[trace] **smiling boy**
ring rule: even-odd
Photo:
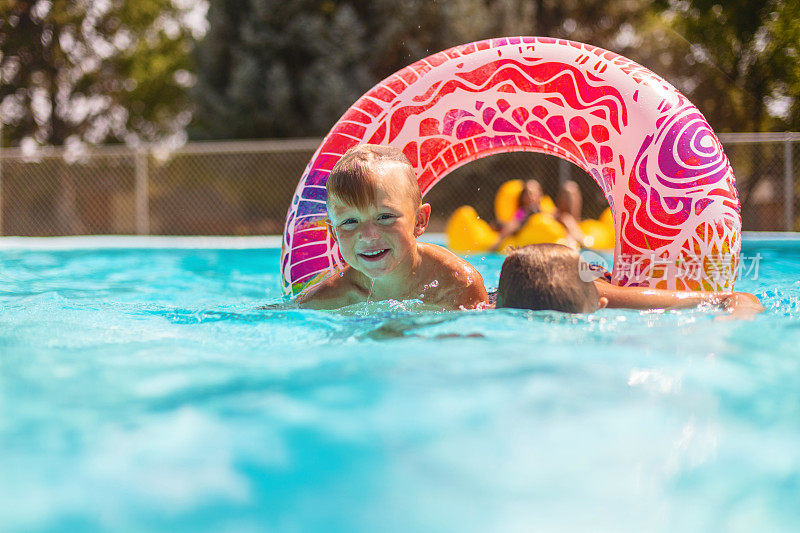
[[[401,150],[386,146],[362,144],[348,150],[330,172],[327,183],[327,204],[330,231],[347,266],[297,297],[296,303],[302,308],[333,309],[365,301],[420,299],[427,304],[446,309],[472,309],[488,300],[482,276],[470,264],[442,247],[416,241],[428,225],[431,209],[429,204],[424,204],[413,168]]]

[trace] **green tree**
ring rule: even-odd
[[[672,74],[671,81],[699,107],[716,131],[764,131],[798,124],[796,103],[792,112],[792,85],[798,78],[798,46],[800,42],[800,8],[796,1],[774,0],[732,0],[724,2],[717,0],[695,0],[691,1],[659,0],[655,3],[658,10],[650,28],[655,46],[651,47],[653,65]]]
[[[114,0],[107,2],[93,2],[89,0],[0,0],[0,118],[5,126],[3,134],[7,142],[18,144],[25,140],[54,145],[144,140],[153,141],[181,133],[190,117],[190,103],[186,89],[192,82],[190,55],[193,40],[204,32],[203,5],[181,0]]]
[[[800,67],[798,63],[800,40],[800,7],[796,1],[776,0],[695,0],[691,1],[657,0],[648,29],[652,45],[645,50],[652,55],[643,61],[654,70],[660,71],[699,108],[716,132],[747,131],[772,131],[800,127],[800,104],[796,96],[800,87]],[[770,175],[770,169],[782,168],[781,154],[772,147],[758,144],[737,159],[740,197],[743,207],[750,208],[752,194],[761,180]]]
[[[328,127],[372,82],[368,66],[364,61],[367,44],[362,13],[369,8],[369,2],[320,2],[309,0],[267,0],[260,2],[233,0],[213,0],[209,12],[210,32],[197,49],[198,81],[194,94],[199,111],[191,131],[195,138],[242,138],[317,135]]]
[[[796,131],[800,130],[800,2],[785,2],[780,9],[770,16],[768,45],[775,66],[769,75],[773,78],[771,100],[772,108],[780,120],[778,127],[787,130]]]
[[[259,3],[239,0],[212,0],[209,12],[210,32],[197,48],[198,83],[193,92],[199,107],[190,133],[196,138],[239,138],[323,135],[355,100],[378,81],[418,59],[453,46],[480,39],[513,35],[547,35],[586,41],[625,53],[636,44],[632,38],[633,27],[649,3],[643,0],[450,0],[445,2],[380,0],[265,0]]]

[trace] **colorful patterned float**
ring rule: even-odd
[[[423,195],[453,169],[476,159],[503,152],[534,151],[562,157],[586,170],[602,188],[614,216],[616,239],[612,277],[616,284],[699,290],[732,289],[739,261],[741,220],[734,176],[721,145],[702,115],[679,91],[649,70],[617,54],[585,44],[548,38],[516,37],[475,42],[432,55],[388,77],[359,99],[334,126],[310,161],[300,181],[286,218],[281,263],[284,292],[295,294],[343,265],[336,246],[326,230],[325,184],[330,170],[347,149],[362,142],[391,145],[401,148],[415,168]]]

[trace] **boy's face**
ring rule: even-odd
[[[409,259],[417,244],[416,238],[423,233],[430,215],[430,207],[427,203],[420,206],[414,205],[408,183],[399,165],[388,163],[376,167],[372,175],[372,180],[375,192],[375,203],[361,208],[347,204],[335,196],[329,196],[327,203],[332,232],[344,260],[353,268],[372,278],[379,278],[391,273],[404,261]]]

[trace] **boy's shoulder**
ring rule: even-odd
[[[420,250],[423,255],[423,264],[425,264],[426,275],[435,278],[439,285],[436,298],[442,303],[449,303],[446,307],[452,306],[456,308],[461,306],[471,308],[488,300],[483,279],[477,269],[468,262],[442,246],[426,243],[420,243]]]
[[[464,274],[478,274],[477,270],[468,262],[443,246],[429,243],[419,243],[419,248],[431,268],[435,268],[441,271],[441,273],[448,273],[458,277]]]

